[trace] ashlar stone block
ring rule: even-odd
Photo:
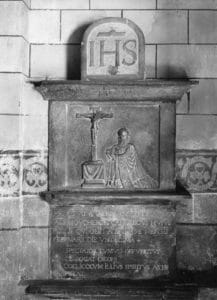
[[[80,46],[70,45],[32,45],[32,49],[31,72],[31,77],[43,79],[47,78],[58,79],[65,79],[63,78],[72,79],[80,79]]]
[[[137,11],[133,11],[127,10],[129,11],[124,11],[124,17],[125,17],[135,22],[142,30],[144,34],[146,43],[187,43],[187,11],[143,11],[141,10]]]
[[[0,1],[0,35],[21,35],[26,36],[25,32],[26,26],[25,28],[27,17],[27,9],[25,5],[22,1]]]
[[[20,74],[0,74],[0,88],[1,100],[0,113],[5,113],[18,114],[20,107],[19,109],[21,94],[21,90],[23,78],[24,77]]]
[[[174,0],[158,0],[158,9],[216,9],[217,7],[217,1],[215,0]]]
[[[190,35],[190,43],[209,43],[213,44],[217,43],[217,33],[216,29],[217,23],[217,12],[215,11],[190,11],[189,21]]]
[[[217,116],[205,116],[189,115],[181,115],[177,117],[177,138],[176,140],[178,149],[187,149],[191,150],[202,149],[216,149],[217,145],[217,134],[216,136]]]
[[[48,131],[47,126],[48,128],[47,116],[43,115],[45,116],[23,116],[19,119],[22,124],[22,139],[21,143],[22,145],[22,149],[27,150],[36,150],[41,149],[45,150],[47,149],[48,139]]]
[[[42,10],[30,10],[29,13],[29,42],[36,43],[58,43],[60,40],[60,12],[55,10],[56,11]]]
[[[96,0],[91,0],[91,9],[155,9],[156,7],[156,0],[144,0],[146,1],[140,0],[133,0],[135,1],[129,0],[118,0],[120,1],[112,0],[108,1]]]
[[[23,73],[28,76],[28,59],[29,55],[28,54],[29,48],[27,42],[21,37],[5,37],[1,36],[0,39],[0,54],[1,52],[0,61],[0,72],[18,72]]]
[[[49,216],[49,207],[47,203],[41,200],[39,196],[24,196],[23,199],[23,226],[48,226]]]
[[[25,228],[21,230],[22,238],[22,250],[23,254],[20,258],[20,275],[24,278],[33,279],[37,279],[48,278],[49,274],[48,269],[48,228]]]
[[[209,224],[207,223],[213,224],[217,223],[217,193],[195,193],[194,195],[193,193],[194,203],[194,220],[196,223],[200,223]]]
[[[31,8],[34,9],[89,9],[89,0],[81,0],[83,1],[77,0],[51,0],[53,1],[47,0],[31,0]]]
[[[200,79],[200,84],[191,91],[190,98],[190,113],[195,114],[217,114],[217,80],[215,79]]]
[[[217,65],[212,62],[215,61],[217,53],[217,47],[213,45],[158,45],[158,59],[157,57],[158,64],[157,68],[158,74],[158,78],[189,78],[212,77],[217,78]]]
[[[177,262],[179,270],[192,271],[208,271],[212,272],[217,265],[217,253],[216,249],[217,235],[217,226],[207,226],[195,225],[179,225],[177,228]]]

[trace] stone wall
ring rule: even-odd
[[[191,202],[183,203],[178,212],[178,265],[180,269],[201,271],[214,269],[217,264],[217,193],[217,101],[217,66],[215,62],[217,55],[217,33],[216,29],[217,19],[217,0],[67,0],[32,0],[12,1],[0,1],[0,95],[1,100],[0,113],[0,196],[0,300],[11,299],[27,299],[23,295],[23,288],[16,285],[21,278],[46,278],[48,274],[48,255],[47,251],[48,231],[48,206],[39,198],[38,193],[47,189],[47,104],[34,89],[31,80],[54,79],[80,79],[80,45],[83,32],[90,23],[100,18],[111,16],[129,18],[140,26],[146,38],[146,72],[148,78],[188,78],[200,80],[200,85],[182,99],[177,108],[177,178],[194,194]],[[215,299],[215,290],[201,290],[200,300]]]

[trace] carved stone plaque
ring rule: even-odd
[[[49,176],[50,182],[50,188],[73,188],[95,186],[99,186],[102,182],[102,187],[108,189],[146,189],[155,190],[160,188],[160,170],[159,166],[160,148],[159,142],[160,112],[163,112],[163,107],[160,111],[158,104],[151,104],[147,105],[141,104],[124,103],[111,105],[107,103],[89,103],[82,104],[54,102],[51,106],[50,110],[51,120],[56,120],[50,124],[52,132],[50,143],[52,153],[49,158],[50,162]],[[92,116],[92,110],[104,112],[113,118],[100,119],[92,125],[88,117],[78,118],[76,116]],[[167,175],[169,175],[167,166]]]
[[[149,205],[104,205],[100,206],[94,205],[57,206],[52,209],[51,226],[51,261],[52,277],[58,279],[68,278],[75,279],[97,279],[101,278],[138,279],[149,279],[157,277],[168,276],[172,270],[173,266],[173,259],[175,243],[175,227],[174,220],[175,210],[169,205],[147,204]]]
[[[86,80],[95,79],[115,80],[120,79],[144,79],[144,37],[142,32],[131,20],[120,18],[106,18],[94,23],[94,24],[89,27],[85,33],[82,44],[82,79]]]

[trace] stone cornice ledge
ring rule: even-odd
[[[175,207],[178,201],[185,199],[191,199],[191,195],[187,192],[176,193],[176,192],[153,192],[144,191],[119,191],[103,190],[93,191],[81,189],[75,190],[68,190],[51,191],[43,192],[40,194],[43,200],[47,202],[51,205],[63,206],[66,205],[78,205],[76,204],[85,205],[153,205],[168,206]]]
[[[86,81],[43,81],[40,83],[34,83],[37,91],[39,91],[45,100],[58,101],[116,101],[154,101],[159,102],[180,100],[185,93],[189,92],[191,88],[199,83],[198,81],[184,80],[154,80],[140,80],[132,82],[127,81],[114,83],[110,83],[103,81],[90,82]]]

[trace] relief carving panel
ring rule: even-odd
[[[59,103],[55,103],[51,110],[52,116],[55,120],[55,124],[51,124],[53,130],[50,143],[52,149],[50,160],[50,176],[53,187],[65,187],[69,188],[80,187],[91,187],[117,188],[136,189],[156,189],[159,185],[159,167],[158,163],[159,159],[159,105],[133,105],[129,104],[113,105],[109,105],[105,103],[93,106],[89,104],[82,105],[69,103],[67,104]]]

